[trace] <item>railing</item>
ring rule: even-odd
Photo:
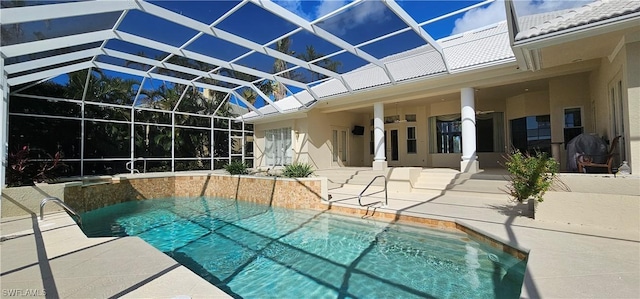
[[[49,202],[53,202],[57,204],[63,208],[68,212],[78,218],[78,222],[81,226],[82,224],[82,220],[81,216],[70,207],[61,200],[59,198],[53,197],[47,197],[42,200],[40,204],[40,220],[43,220],[44,214],[44,206]]]
[[[358,202],[360,206],[364,206],[361,202],[361,200],[362,196],[365,192],[376,180],[377,179],[381,177],[384,178],[384,187],[385,197],[385,201],[383,206],[387,206],[388,205],[387,186],[387,180],[385,175],[379,175],[375,177],[374,177],[358,196]],[[369,205],[380,203],[382,201],[378,201],[370,204]]]
[[[133,168],[133,163],[135,162],[130,161],[126,163],[125,166],[128,171],[135,173],[139,173],[141,172],[137,169]],[[145,173],[146,171],[146,160],[144,161],[145,165]]]

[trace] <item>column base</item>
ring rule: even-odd
[[[462,160],[460,163],[461,169],[460,171],[464,173],[476,173],[480,170],[479,168],[479,164],[477,160]]]
[[[383,171],[387,170],[387,161],[373,161],[372,166],[374,171]]]

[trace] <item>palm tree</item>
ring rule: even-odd
[[[268,80],[264,79],[255,83],[251,83],[259,79],[258,77],[244,73],[230,70],[225,74],[230,77],[248,82],[256,87],[263,93],[268,96],[274,93],[274,88],[272,82]],[[250,87],[243,87],[240,92],[243,98],[253,105],[254,105],[257,99],[258,94],[255,90]]]
[[[289,50],[290,45],[291,41],[290,37],[286,37],[276,42],[276,50],[287,55],[294,55],[294,52]],[[287,90],[283,84],[279,82],[275,82],[273,85],[273,94],[276,101],[282,99],[286,96]],[[280,59],[276,59],[274,63],[274,73],[279,73],[286,70],[287,66],[286,62]],[[285,78],[291,78],[290,72],[285,72],[278,75]]]
[[[305,52],[298,55],[297,57],[308,62],[315,60],[326,55],[316,52],[313,45],[307,45]],[[325,58],[315,63],[317,65],[326,69],[336,72],[338,71],[342,64],[340,61],[334,61],[329,58]],[[320,74],[316,72],[312,72],[312,76],[311,81],[315,81],[326,78],[327,76]]]

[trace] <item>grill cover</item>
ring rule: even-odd
[[[567,171],[577,171],[577,163],[576,159],[581,155],[589,155],[594,163],[605,163],[607,158],[606,156],[608,152],[606,144],[603,139],[595,135],[584,133],[573,138],[567,145]]]

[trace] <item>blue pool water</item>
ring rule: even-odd
[[[466,234],[336,215],[325,211],[292,210],[227,199],[201,197],[197,198],[173,198],[126,202],[82,214],[83,229],[88,236],[138,236],[234,297],[253,298],[519,298],[526,262],[469,239]]]

